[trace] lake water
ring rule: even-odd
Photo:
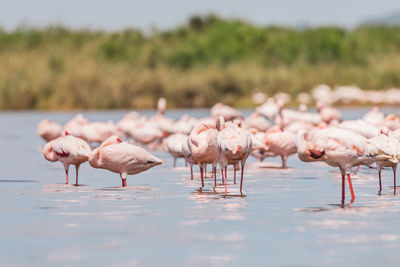
[[[219,184],[214,191],[212,178],[206,179],[205,187],[201,190],[197,166],[195,179],[191,181],[189,171],[180,160],[176,169],[172,169],[172,158],[164,152],[152,152],[165,161],[165,165],[155,167],[146,172],[128,177],[128,188],[121,188],[119,175],[105,170],[93,169],[86,163],[80,167],[80,181],[82,186],[65,185],[65,175],[61,164],[48,162],[43,158],[40,149],[44,143],[36,134],[37,122],[46,117],[63,124],[76,113],[4,112],[0,114],[0,145],[2,152],[0,159],[0,265],[69,266],[73,265],[132,266],[225,266],[319,266],[323,265],[340,266],[400,266],[400,196],[393,194],[392,170],[383,170],[383,195],[378,195],[377,169],[362,168],[358,174],[353,176],[356,198],[355,203],[341,208],[341,179],[338,170],[321,163],[301,163],[295,154],[288,159],[289,169],[283,170],[266,167],[280,165],[280,158],[267,159],[261,166],[251,157],[245,171],[244,196],[239,195],[239,184],[233,185],[232,173],[228,173],[228,196],[223,196],[224,188],[218,175]],[[125,111],[107,112],[82,112],[91,120],[119,120]],[[198,117],[209,114],[207,110],[175,111],[166,114],[177,119],[186,111]],[[343,111],[347,119],[360,117],[366,110],[347,110]],[[346,183],[347,202],[350,197]],[[151,115],[153,111],[143,111],[144,114]],[[75,180],[72,172],[70,182]]]

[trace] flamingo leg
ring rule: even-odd
[[[216,179],[216,168],[214,165],[213,170],[214,181],[215,187],[217,186]]]
[[[173,167],[175,168],[176,166],[176,157],[174,157]]]
[[[242,193],[243,180],[244,172],[244,163],[241,163],[241,175],[240,190],[241,195]]]
[[[78,185],[78,175],[79,165],[75,165],[76,173],[76,181],[75,185]]]
[[[379,194],[382,190],[381,177],[381,170],[380,168],[378,173],[379,175]]]
[[[221,168],[221,178],[223,184],[224,182],[224,172],[222,166]]]
[[[227,194],[227,167],[223,168],[225,169],[225,178],[224,176],[225,180],[224,178],[225,188],[225,194]]]
[[[234,164],[234,184],[236,184],[236,167]]]
[[[191,178],[192,181],[193,179],[193,166],[194,165],[190,164]]]
[[[342,174],[342,205],[344,205],[345,197],[345,174]]]
[[[121,176],[122,183],[122,187],[126,187],[127,185],[126,178],[127,174],[125,173],[121,173],[120,177]]]
[[[396,170],[397,166],[395,167],[393,167],[394,179],[394,195],[396,192]]]
[[[227,166],[225,166],[224,168],[225,176],[225,180],[227,177]]]
[[[203,167],[200,167],[201,178],[202,186],[203,188],[204,186],[203,173],[204,170]]]
[[[287,168],[287,157],[285,156],[281,156],[282,162],[282,168]]]
[[[353,203],[355,199],[355,196],[351,180],[350,174],[348,172],[347,176],[350,190],[352,198],[351,201]]]
[[[69,184],[69,177],[68,172],[68,168],[65,169],[66,177],[66,183],[64,184]]]

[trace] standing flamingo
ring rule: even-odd
[[[368,140],[372,143],[378,148],[379,154],[388,156],[382,156],[376,160],[376,164],[378,168],[379,174],[379,192],[383,191],[382,190],[381,175],[381,170],[385,167],[390,167],[393,169],[394,181],[394,194],[396,191],[396,169],[399,162],[400,156],[400,142],[395,138],[389,135],[388,134],[389,130],[384,126],[379,135]]]
[[[225,169],[225,194],[227,194],[227,165],[233,165],[236,173],[236,166],[240,161],[241,167],[241,172],[240,193],[242,193],[242,189],[244,170],[245,164],[248,157],[252,149],[252,139],[250,133],[246,130],[242,128],[242,123],[236,121],[232,123],[227,123],[223,129],[219,133],[217,141],[221,156],[220,157],[220,161],[221,169]]]
[[[167,152],[171,154],[174,160],[173,164],[174,169],[176,166],[176,162],[177,158],[185,158],[183,150],[184,143],[187,143],[187,135],[178,133],[179,134],[173,134],[168,137],[164,140],[164,145]]]
[[[218,132],[215,128],[211,128],[202,122],[194,127],[188,139],[188,146],[192,157],[194,161],[198,162],[200,169],[202,183],[202,187],[204,187],[204,169],[206,166],[206,164],[212,164],[213,168],[215,187],[216,185],[216,166],[219,160],[219,151],[217,142]]]
[[[266,150],[276,155],[280,155],[282,160],[282,168],[287,168],[287,160],[288,156],[297,152],[296,143],[296,135],[291,132],[284,130],[278,126],[274,126],[267,131],[264,136],[264,143],[268,149]]]
[[[66,130],[64,135],[54,140],[49,142],[44,146],[43,150],[43,154],[46,159],[52,162],[59,161],[63,164],[66,174],[66,184],[70,183],[69,182],[69,177],[68,175],[69,165],[75,165],[76,173],[76,185],[78,185],[78,174],[79,166],[84,162],[88,161],[91,151],[90,146],[83,140],[79,138],[70,135]]]
[[[127,183],[126,182],[127,175],[130,175],[139,173],[149,169],[157,165],[163,164],[162,160],[159,159],[151,154],[143,148],[123,142],[118,136],[112,136],[107,139],[97,148],[93,151],[89,159],[89,162],[92,167],[97,168],[106,169],[115,173],[119,173],[122,180],[122,186],[126,187]]]
[[[304,130],[300,130],[297,135],[297,143],[298,155],[301,160],[306,162],[317,161],[323,161],[329,165],[340,169],[342,176],[342,204],[344,204],[345,196],[345,176],[347,173],[347,177],[352,198],[351,203],[355,201],[355,196],[350,175],[350,171],[353,166],[366,165],[370,165],[375,161],[378,154],[378,150],[375,145],[368,142],[366,138],[352,131],[338,128],[332,128],[334,127],[315,131],[310,135]]]

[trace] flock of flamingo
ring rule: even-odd
[[[203,188],[206,174],[206,166],[211,164],[215,188],[217,184],[217,167],[220,167],[222,180],[227,195],[227,167],[232,164],[234,173],[234,181],[236,185],[236,171],[240,170],[240,193],[242,194],[244,171],[247,159],[250,155],[262,161],[267,157],[281,156],[282,168],[286,168],[287,157],[297,153],[300,160],[306,162],[322,161],[329,165],[340,169],[342,176],[342,204],[345,199],[345,181],[347,177],[352,202],[356,200],[350,174],[351,168],[362,165],[369,166],[375,163],[378,169],[379,185],[379,192],[382,192],[381,171],[383,167],[393,168],[394,192],[396,192],[396,170],[400,157],[400,119],[393,114],[385,115],[376,107],[357,120],[343,120],[341,111],[322,101],[317,102],[315,113],[309,111],[303,103],[298,110],[285,109],[285,99],[268,99],[262,104],[248,117],[244,117],[241,112],[229,106],[219,103],[211,108],[209,117],[198,119],[185,114],[177,122],[165,116],[166,100],[162,98],[157,102],[158,113],[149,119],[135,112],[128,113],[119,122],[89,122],[86,118],[79,114],[63,126],[44,118],[38,125],[38,134],[48,142],[43,149],[43,156],[51,162],[60,161],[64,166],[67,185],[69,181],[68,171],[71,164],[76,166],[76,184],[78,184],[78,169],[81,164],[88,161],[92,167],[105,169],[119,174],[125,187],[127,175],[137,174],[164,162],[151,154],[145,148],[152,150],[163,150],[169,152],[174,160],[174,168],[178,158],[183,158],[190,165],[191,179],[193,179],[193,165],[199,165],[200,169],[201,184]],[[90,145],[94,146],[99,145],[93,151]]]

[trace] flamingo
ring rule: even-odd
[[[220,163],[221,169],[225,169],[225,194],[227,194],[227,166],[233,164],[236,172],[236,166],[240,161],[241,167],[241,173],[240,192],[242,195],[242,188],[245,164],[248,157],[252,149],[252,139],[250,133],[246,130],[242,128],[242,123],[236,121],[232,123],[227,123],[224,128],[220,123],[221,130],[218,135],[217,141],[220,153]]]
[[[47,142],[51,141],[57,138],[62,135],[63,128],[60,124],[53,122],[48,119],[44,119],[39,122],[37,130],[38,135],[43,138]]]
[[[78,137],[82,137],[82,127],[88,124],[89,124],[89,120],[79,113],[74,118],[67,122],[64,126],[64,130],[71,134],[72,135]]]
[[[377,157],[385,158],[385,155],[378,155],[378,149],[364,137],[352,131],[344,129],[332,127],[314,131],[312,135],[304,130],[300,130],[297,135],[297,142],[298,156],[301,160],[306,162],[317,161],[322,161],[333,167],[337,167],[340,169],[342,176],[342,204],[344,204],[345,196],[345,176],[347,173],[347,177],[352,198],[351,203],[355,201],[355,196],[350,175],[350,171],[353,166],[366,165],[370,165],[375,161]]]
[[[331,107],[325,104],[326,103],[322,101],[318,101],[316,105],[317,110],[319,113],[323,122],[329,123],[333,120],[340,121],[342,121],[342,112],[338,109]]]
[[[114,135],[105,140],[100,146],[93,151],[89,158],[89,163],[92,167],[97,168],[106,169],[112,172],[119,173],[122,181],[122,186],[126,187],[127,183],[126,182],[127,175],[137,174],[158,165],[163,164],[162,160],[159,159],[151,154],[143,148],[123,142],[119,137]]]
[[[282,160],[282,168],[287,168],[287,157],[297,152],[296,143],[296,136],[294,133],[284,130],[279,126],[274,126],[267,131],[264,136],[263,141],[268,151],[276,155],[280,155]]]
[[[378,168],[379,174],[379,188],[380,188],[379,192],[383,191],[382,190],[381,175],[381,171],[383,167],[390,167],[393,169],[394,179],[394,192],[396,192],[396,169],[399,162],[400,156],[400,142],[394,137],[390,136],[388,128],[384,127],[381,130],[379,135],[368,140],[372,143],[378,148],[380,154],[384,154],[389,156],[387,157],[383,157],[376,160],[376,164]]]
[[[157,104],[157,110],[159,115],[164,115],[166,108],[167,102],[165,98],[159,98]]]
[[[63,136],[49,142],[44,146],[43,150],[43,154],[46,159],[52,162],[60,161],[63,165],[66,173],[66,184],[70,183],[69,182],[69,177],[68,175],[69,165],[75,165],[76,173],[76,185],[78,185],[78,174],[79,166],[84,162],[88,161],[91,151],[90,147],[85,141],[80,138],[72,136],[66,130]]]
[[[173,134],[164,140],[166,149],[172,156],[174,160],[173,166],[175,169],[176,165],[176,159],[179,158],[184,158],[184,154],[183,149],[184,143],[187,143],[187,135],[181,134]]]
[[[374,126],[378,126],[384,121],[385,115],[378,109],[380,108],[376,106],[374,107],[373,107],[371,111],[367,112],[363,117],[363,120],[369,124],[373,125]]]
[[[267,147],[264,145],[263,140],[264,134],[263,132],[259,132],[258,130],[254,128],[249,128],[251,129],[248,129],[251,135],[252,141],[252,150],[251,155],[258,159],[261,163],[266,157],[272,157],[277,156],[271,152],[269,152]]]
[[[194,126],[198,123],[198,120],[185,114],[185,115],[182,116],[180,120],[175,123],[173,127],[175,133],[182,133],[188,135],[189,135]]]
[[[268,98],[268,99],[265,103],[260,106],[256,108],[256,112],[260,113],[268,119],[271,120],[278,114],[279,110],[279,106],[278,106],[273,98]]]
[[[221,116],[227,121],[232,121],[235,119],[242,118],[243,116],[239,111],[227,105],[225,105],[221,103],[217,103],[212,107],[210,111],[213,118],[217,118],[220,116]]]
[[[112,121],[108,121],[107,123],[101,122],[91,122],[83,126],[81,130],[82,132],[82,139],[90,143],[94,142],[95,143],[100,143],[102,142],[117,132],[117,128]]]
[[[216,187],[216,166],[219,160],[219,151],[217,141],[218,134],[218,130],[214,128],[209,127],[201,121],[193,129],[188,139],[188,146],[192,157],[194,161],[198,162],[200,169],[202,183],[202,187],[204,187],[204,182],[203,171],[207,164],[212,164],[213,168],[214,178],[214,183]]]
[[[254,128],[258,130],[259,131],[265,132],[269,128],[271,127],[271,124],[269,120],[263,115],[257,112],[253,112],[245,121],[245,126],[247,129],[252,128]]]
[[[138,124],[137,123],[135,128],[130,129],[129,135],[137,142],[143,144],[149,145],[149,144],[161,139],[164,135],[164,133],[160,130],[158,126],[155,122],[148,121],[144,121]]]

